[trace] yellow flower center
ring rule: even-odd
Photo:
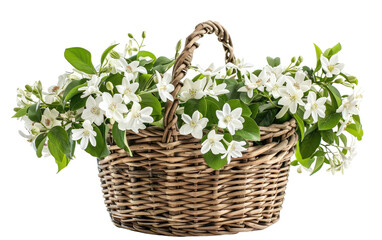
[[[229,123],[232,119],[233,118],[229,115],[227,115],[224,119],[225,124],[226,123]]]
[[[117,104],[114,103],[110,104],[109,108],[111,111],[115,111],[117,106],[115,105]]]
[[[328,68],[328,69],[331,73],[333,71],[335,66],[333,65],[329,65]]]
[[[133,72],[133,70],[131,66],[129,64],[126,68],[126,72],[131,73]]]
[[[91,110],[92,113],[98,115],[100,112],[99,108],[97,107],[92,107]]]

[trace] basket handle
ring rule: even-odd
[[[194,50],[200,45],[196,41],[204,36],[204,34],[210,34],[215,33],[222,44],[225,51],[225,57],[226,63],[231,62],[233,63],[235,59],[233,52],[233,47],[230,35],[228,33],[223,26],[222,26],[217,22],[211,21],[207,21],[201,23],[196,26],[194,32],[187,37],[184,48],[182,52],[178,57],[175,62],[172,74],[172,83],[175,87],[172,95],[175,101],[168,101],[165,108],[164,120],[163,122],[165,130],[163,135],[162,142],[170,142],[174,131],[177,131],[177,118],[176,111],[179,104],[179,100],[177,99],[177,95],[183,84],[180,80],[183,79],[191,65]],[[177,135],[174,135],[176,141],[177,139]]]

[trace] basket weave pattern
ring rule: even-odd
[[[175,97],[181,86],[180,78],[185,75],[192,59],[192,53],[196,45],[195,38],[200,38],[205,33],[216,33],[226,49],[226,61],[233,61],[232,44],[228,34],[218,23],[209,21],[198,25],[195,31],[187,40],[185,49],[174,64],[173,83],[176,87],[174,95],[174,102],[167,104],[165,112],[164,129],[156,127],[148,127],[137,134],[127,130],[127,138],[134,157],[129,157],[127,153],[114,144],[112,138],[109,139],[111,155],[98,162],[105,203],[113,221],[116,226],[146,233],[176,236],[187,236],[229,234],[245,231],[264,229],[278,220],[288,178],[290,157],[294,154],[297,137],[295,130],[296,121],[292,119],[282,124],[275,124],[260,128],[262,146],[251,142],[241,158],[232,159],[231,163],[219,170],[212,169],[207,166],[200,151],[201,147],[200,140],[188,135],[180,135],[176,123],[177,118],[175,112],[178,102]]]

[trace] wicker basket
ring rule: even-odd
[[[275,124],[265,127],[260,127],[262,146],[251,142],[241,158],[237,158],[220,170],[213,170],[206,165],[200,150],[200,140],[188,135],[180,135],[176,126],[177,118],[175,111],[179,103],[176,96],[182,85],[180,81],[185,75],[191,63],[193,52],[198,47],[197,40],[205,34],[215,33],[225,49],[227,62],[232,62],[234,58],[231,39],[226,30],[216,22],[209,21],[197,25],[195,31],[187,38],[185,48],[175,63],[173,73],[173,83],[175,87],[173,94],[175,101],[166,104],[164,123],[165,129],[150,126],[138,134],[128,131],[127,138],[134,157],[129,157],[127,153],[114,144],[112,139],[109,139],[111,155],[98,162],[105,203],[113,221],[116,226],[136,231],[153,234],[179,236],[231,234],[240,232],[264,229],[278,220],[288,178],[290,157],[294,154],[297,137],[295,130],[296,124],[294,119],[281,124]]]

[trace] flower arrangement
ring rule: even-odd
[[[163,128],[164,109],[166,102],[178,99],[180,104],[177,110],[179,133],[186,135],[190,134],[201,141],[201,151],[207,164],[214,169],[220,169],[234,158],[240,157],[250,141],[261,146],[260,126],[282,123],[293,118],[297,121],[299,140],[297,144],[296,159],[291,164],[314,174],[326,164],[331,172],[342,171],[347,166],[354,154],[354,139],[361,140],[363,133],[359,115],[359,105],[363,95],[354,87],[359,83],[356,77],[343,73],[344,65],[339,62],[338,54],[341,49],[340,43],[324,51],[315,45],[317,62],[315,67],[303,66],[303,57],[293,57],[287,67],[281,67],[279,58],[267,57],[267,66],[257,69],[240,59],[216,69],[213,64],[206,68],[193,66],[194,74],[182,80],[183,85],[177,96],[173,96],[174,87],[171,82],[172,78],[170,70],[179,54],[181,43],[177,43],[175,56],[171,59],[163,56],[157,58],[153,53],[142,50],[146,35],[144,31],[140,42],[129,33],[130,39],[123,52],[116,51],[118,44],[111,45],[103,52],[99,65],[94,68],[90,52],[85,49],[76,47],[65,49],[65,58],[74,67],[73,71],[59,76],[57,84],[44,91],[40,81],[18,90],[16,114],[12,117],[21,119],[25,124],[27,134],[20,132],[34,147],[38,157],[52,155],[55,159],[59,171],[66,167],[74,155],[76,143],[84,150],[93,156],[101,159],[109,155],[107,136],[111,134],[116,144],[131,154],[126,136],[126,131],[132,131],[136,133],[150,125]]]

